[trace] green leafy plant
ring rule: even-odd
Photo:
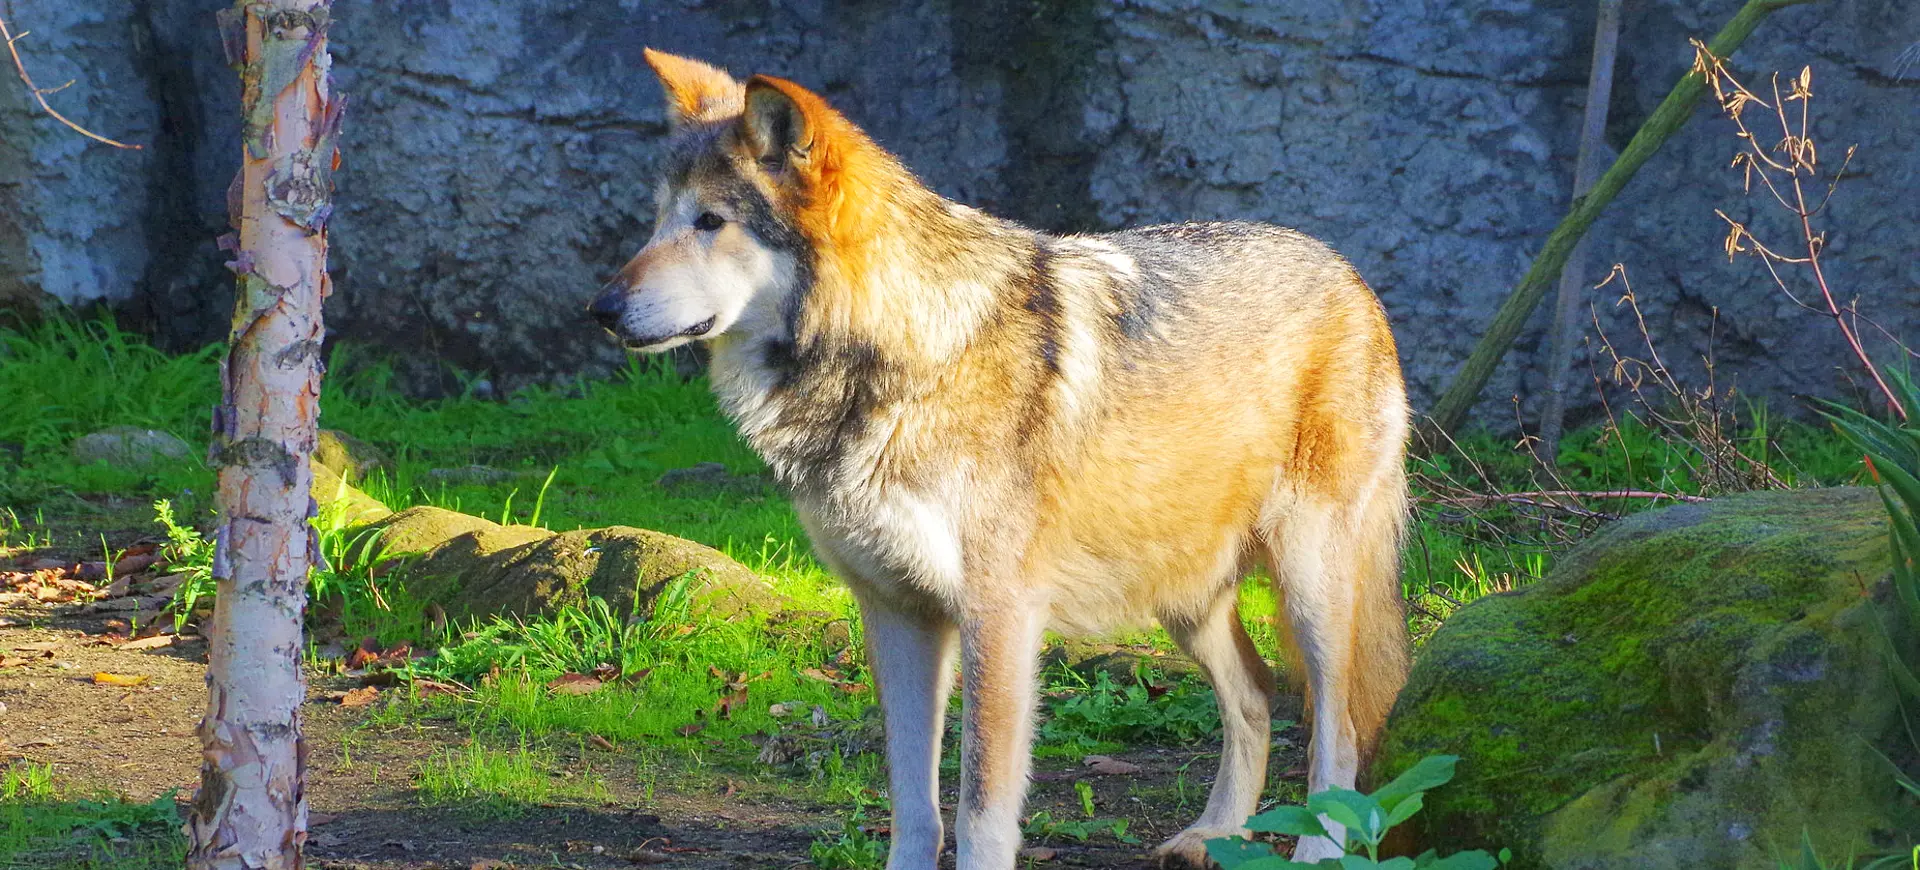
[[[168,541],[161,551],[161,563],[166,571],[184,575],[184,579],[175,589],[168,609],[172,614],[175,632],[180,631],[191,617],[197,603],[213,594],[215,590],[212,569],[214,542],[206,540],[197,530],[178,521],[171,500],[163,499],[154,502],[156,521],[164,528]]]
[[[1453,779],[1457,756],[1429,756],[1371,794],[1334,787],[1311,795],[1304,806],[1282,806],[1248,819],[1247,826],[1251,831],[1301,837],[1327,837],[1342,847],[1347,857],[1310,864],[1292,861],[1275,853],[1270,846],[1237,837],[1208,841],[1208,854],[1226,870],[1293,870],[1318,866],[1336,866],[1353,870],[1376,868],[1387,870],[1492,870],[1510,859],[1510,853],[1503,849],[1498,858],[1477,850],[1441,857],[1432,849],[1415,858],[1397,857],[1381,861],[1378,849],[1391,828],[1408,820],[1422,808],[1426,792]],[[1337,837],[1322,821],[1324,817],[1342,828]]]
[[[1867,469],[1879,485],[1879,492],[1890,517],[1889,542],[1895,598],[1893,617],[1911,632],[1920,626],[1920,430],[1910,418],[1899,422],[1878,419],[1844,406],[1828,403],[1824,415],[1865,457]],[[1920,706],[1920,666],[1905,652],[1894,630],[1882,620],[1880,635],[1889,669],[1904,698]],[[1920,391],[1908,373],[1889,367],[1883,372],[1891,395],[1901,408],[1920,409]],[[1895,769],[1896,782],[1912,796],[1920,799],[1920,771]]]
[[[1075,842],[1085,842],[1097,834],[1105,833],[1122,843],[1139,844],[1139,838],[1128,833],[1129,823],[1126,819],[1112,819],[1090,818],[1083,820],[1057,819],[1048,811],[1039,811],[1031,815],[1023,829],[1024,834],[1044,841],[1059,838],[1071,839]]]
[[[1091,684],[1082,681],[1079,690],[1049,702],[1049,717],[1039,730],[1042,743],[1092,748],[1111,742],[1179,745],[1205,740],[1217,733],[1222,724],[1210,688],[1184,681],[1157,695],[1141,684],[1119,685],[1103,671],[1096,674]]]
[[[809,861],[816,870],[878,870],[886,865],[888,849],[887,843],[867,832],[867,802],[862,800],[843,822],[840,831],[825,833],[809,845]]]

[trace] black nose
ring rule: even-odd
[[[624,310],[625,298],[625,287],[609,286],[603,290],[588,308],[588,312],[604,328],[610,331],[614,331]]]

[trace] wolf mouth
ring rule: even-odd
[[[683,337],[697,339],[705,337],[713,328],[717,320],[717,314],[677,332],[624,341],[626,348],[636,350],[660,344],[676,338]]]

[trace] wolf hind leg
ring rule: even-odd
[[[1163,619],[1163,624],[1175,641],[1197,663],[1215,691],[1223,724],[1223,745],[1220,763],[1206,806],[1198,819],[1154,851],[1162,866],[1212,867],[1205,851],[1206,840],[1247,834],[1244,824],[1255,809],[1265,782],[1271,736],[1270,710],[1274,686],[1272,670],[1253,645],[1238,614],[1238,582],[1227,582],[1200,619]]]
[[[1398,548],[1404,510],[1404,483],[1395,470],[1351,503],[1339,507],[1303,500],[1268,529],[1267,541],[1282,612],[1304,669],[1311,726],[1308,773],[1310,794],[1334,787],[1353,789],[1393,699],[1406,679],[1406,631],[1398,569]],[[1302,838],[1293,855],[1294,861],[1311,863],[1344,854],[1334,839]],[[1341,834],[1337,825],[1322,817],[1330,832]]]

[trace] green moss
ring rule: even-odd
[[[1885,842],[1910,821],[1887,773],[1871,769],[1874,749],[1894,738],[1899,714],[1878,661],[1865,592],[1887,574],[1884,511],[1866,490],[1824,490],[1733,497],[1646,514],[1618,523],[1567,557],[1557,572],[1531,588],[1478,601],[1455,616],[1429,641],[1398,704],[1382,746],[1381,769],[1396,770],[1427,754],[1452,753],[1463,757],[1454,783],[1432,795],[1418,822],[1432,846],[1514,849],[1518,866],[1589,867],[1744,866],[1795,844],[1806,826],[1825,849]]]
[[[312,467],[313,478],[310,490],[324,520],[350,526],[374,522],[384,519],[393,513],[387,506],[343,480],[334,470],[316,462]]]
[[[322,428],[318,434],[312,457],[314,465],[328,468],[351,483],[358,483],[375,470],[383,470],[391,473],[392,463],[383,451],[366,442],[340,431]]]
[[[591,596],[604,599],[619,613],[650,605],[676,578],[695,575],[690,591],[694,610],[728,617],[749,613],[765,615],[780,609],[785,602],[758,576],[717,550],[661,532],[622,526],[557,533],[526,526],[506,526],[434,508],[412,508],[385,527],[401,538],[394,550],[406,553],[448,532],[459,532],[432,545],[408,568],[408,589],[418,600],[439,604],[451,619],[531,615],[568,606],[583,606]]]
[[[437,507],[423,505],[406,509],[365,525],[365,529],[379,530],[381,548],[385,553],[395,555],[411,555],[422,554],[464,534],[498,527],[498,525],[482,518]]]

